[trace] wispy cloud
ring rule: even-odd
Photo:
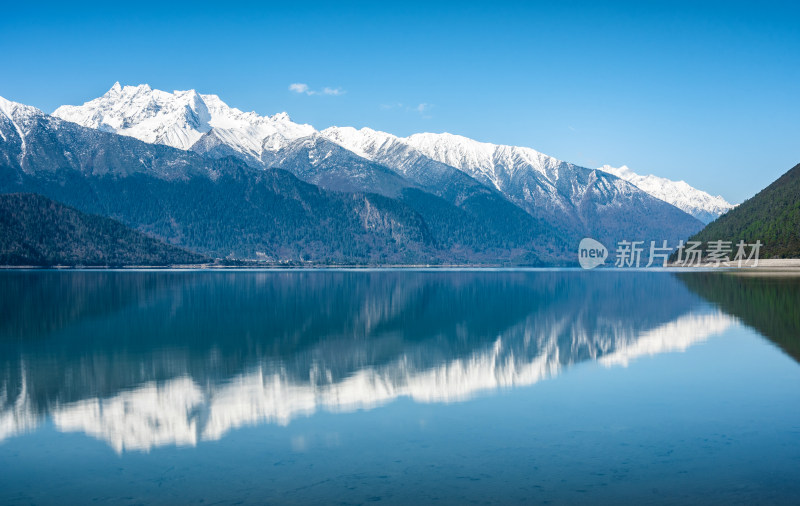
[[[311,96],[314,95],[320,95],[337,96],[342,95],[346,92],[340,88],[335,88],[325,87],[320,91],[311,89],[308,84],[304,83],[291,83],[288,89],[293,92],[300,94],[303,94]]]
[[[434,105],[427,103],[420,103],[416,105],[407,105],[400,102],[395,103],[381,104],[380,107],[383,110],[403,110],[407,112],[414,112],[420,114],[425,119],[429,119],[433,116],[429,114]]]
[[[301,93],[311,94],[308,85],[303,83],[294,83],[289,85],[289,90],[297,93]]]

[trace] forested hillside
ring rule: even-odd
[[[691,239],[704,242],[720,240],[730,241],[734,244],[740,240],[750,243],[760,240],[762,244],[760,258],[793,258],[800,257],[800,164],[798,164],[762,191],[708,225]]]
[[[166,244],[132,229],[110,218],[86,214],[42,196],[34,194],[0,194],[0,265],[17,265],[50,266],[56,265],[109,266],[141,265],[156,266],[180,264],[197,264],[209,261],[206,257]]]

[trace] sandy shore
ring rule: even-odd
[[[800,259],[760,259],[757,267],[744,267],[740,268],[726,269],[731,274],[743,276],[765,276],[788,277],[800,277]]]
[[[704,264],[696,267],[706,272],[720,271],[727,274],[743,276],[753,276],[800,277],[800,258],[796,259],[760,259],[757,266],[753,267],[751,262],[746,265],[743,263],[742,267],[737,267],[737,263],[733,262],[727,266],[723,264],[716,268],[711,268]],[[686,266],[673,264],[669,267],[687,269]],[[693,269],[690,266],[688,270]]]

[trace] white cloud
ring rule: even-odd
[[[291,91],[299,94],[303,94],[311,96],[314,95],[322,95],[337,96],[342,95],[346,92],[340,88],[336,88],[324,87],[321,91],[313,90],[305,83],[291,83],[288,89]]]
[[[289,90],[297,93],[301,93],[312,94],[309,89],[308,85],[303,83],[294,83],[289,85]]]
[[[433,117],[430,114],[430,110],[434,107],[433,104],[425,103],[421,103],[412,109],[420,114],[423,119],[429,119]]]

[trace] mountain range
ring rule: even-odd
[[[256,169],[233,157],[216,158],[77,125],[45,114],[33,107],[0,100],[0,193],[28,192],[41,194],[87,213],[111,217],[164,241],[218,258],[337,263],[407,263],[476,262],[491,263],[506,261],[534,263],[557,258],[556,246],[546,249],[555,239],[547,234],[548,228],[503,199],[496,198],[496,207],[488,210],[500,221],[517,219],[507,235],[490,228],[491,218],[475,215],[410,185],[393,198],[376,193],[331,191],[302,181],[285,170]],[[390,174],[386,168],[357,157],[367,170]]]
[[[628,181],[650,194],[675,206],[693,216],[704,223],[708,224],[735,207],[720,196],[713,196],[701,190],[696,189],[684,181],[674,181],[653,175],[639,175],[626,166],[616,168],[605,165],[599,169]]]
[[[332,127],[321,131],[292,121],[286,113],[266,117],[227,106],[219,97],[190,91],[163,92],[145,85],[121,87],[117,82],[105,95],[79,106],[60,106],[51,116],[31,107],[0,99],[0,192],[36,192],[89,213],[105,215],[169,243],[219,258],[348,263],[475,263],[548,264],[570,262],[580,237],[590,236],[609,244],[622,239],[678,241],[699,231],[705,222],[728,208],[729,204],[683,184],[649,176],[642,182],[621,171],[590,169],[567,163],[528,148],[484,143],[452,134],[417,134],[404,138],[366,128]]]
[[[54,111],[55,116],[89,127],[131,136],[150,143],[157,143],[216,156],[235,155],[255,165],[274,166],[276,153],[295,140],[319,134],[339,144],[358,155],[399,171],[407,178],[426,185],[433,183],[430,178],[457,168],[488,186],[493,187],[525,206],[530,206],[537,186],[548,186],[565,171],[574,171],[576,167],[528,148],[481,143],[465,137],[451,134],[417,134],[404,138],[366,128],[334,127],[318,132],[310,125],[293,123],[286,113],[264,116],[228,107],[217,95],[198,94],[195,90],[168,92],[151,89],[148,85],[124,86],[116,83],[107,93],[80,106],[63,106]],[[631,182],[646,192],[678,207],[707,223],[733,207],[720,196],[714,197],[685,183],[655,176],[639,176],[626,167],[614,168],[607,165],[598,169]],[[449,170],[431,163],[432,159],[446,165]],[[531,170],[541,176],[531,178]]]

